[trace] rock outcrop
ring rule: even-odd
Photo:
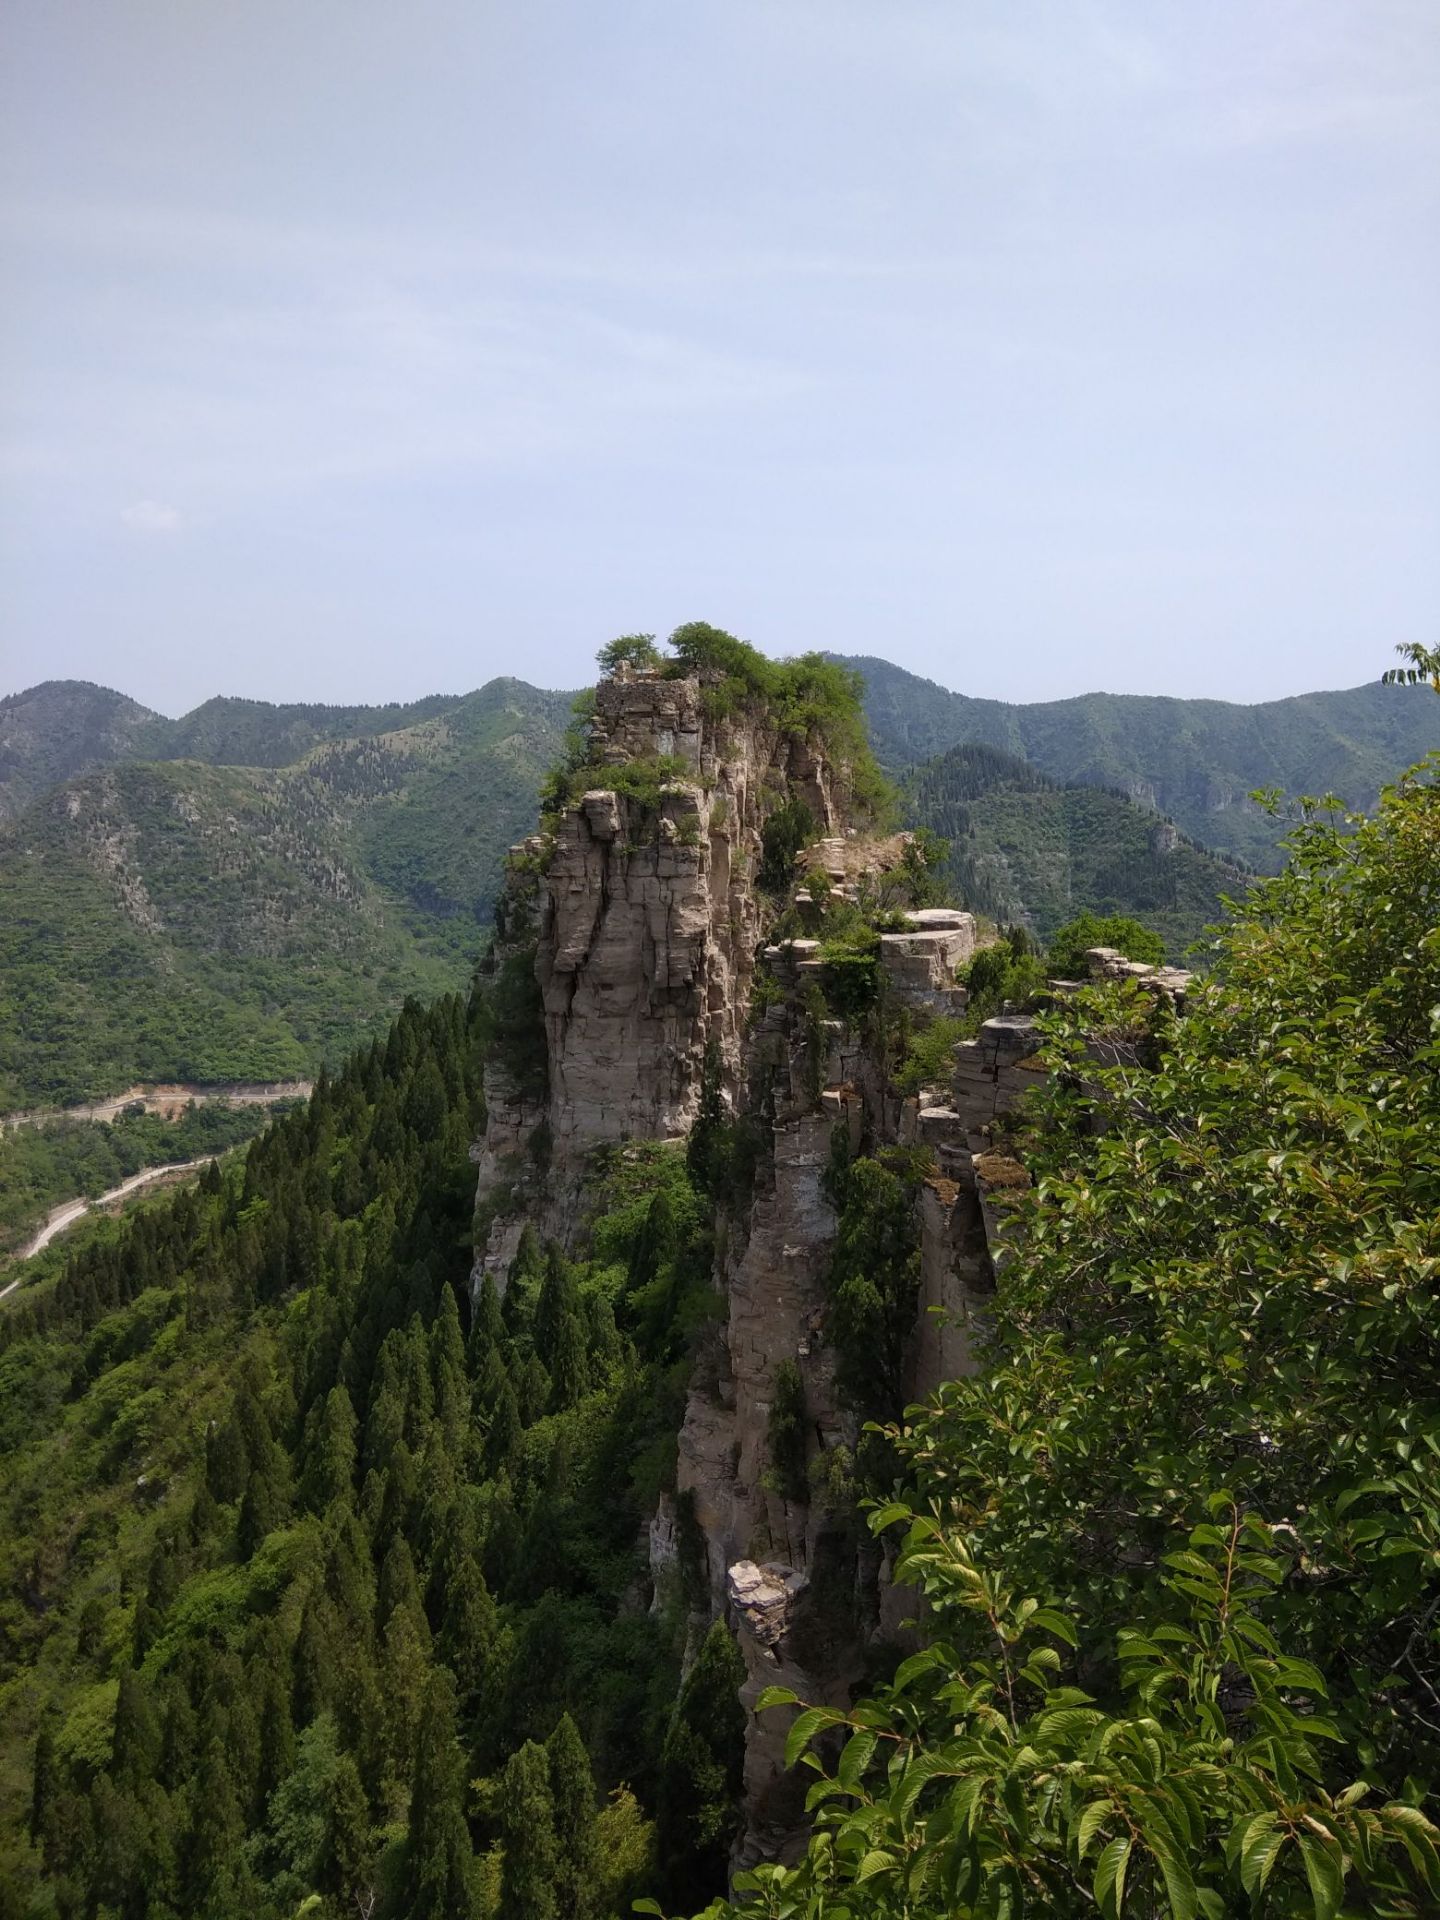
[[[817,747],[754,709],[717,716],[700,681],[624,671],[598,688],[584,778],[544,834],[516,849],[494,962],[531,996],[533,1059],[521,1048],[487,1072],[488,1129],[478,1148],[477,1268],[503,1283],[523,1221],[569,1246],[584,1232],[584,1172],[594,1150],[630,1139],[679,1139],[695,1124],[706,1076],[760,1144],[753,1191],[718,1222],[716,1279],[725,1296],[724,1323],[693,1378],[679,1441],[676,1495],[663,1495],[648,1534],[656,1604],[681,1575],[680,1515],[700,1541],[711,1612],[728,1620],[745,1660],[747,1706],[775,1682],[814,1702],[847,1705],[875,1636],[901,1637],[914,1600],[889,1588],[880,1551],[854,1519],[852,1476],[862,1420],[840,1389],[840,1357],[829,1333],[837,1220],[830,1169],[858,1152],[901,1148],[913,1194],[915,1322],[904,1359],[905,1389],[915,1398],[974,1368],[976,1336],[1004,1249],[1005,1210],[1030,1179],[1014,1152],[1012,1117],[1045,1071],[1032,1018],[1002,1013],[956,1048],[952,1075],[904,1099],[894,1089],[890,1037],[966,1007],[957,974],[977,949],[974,917],[952,909],[915,910],[866,947],[874,1000],[866,1016],[830,1017],[820,940],[766,940],[779,908],[757,888],[765,819],[783,799],[803,799],[820,832],[803,858],[792,924],[823,925],[827,902],[872,899],[875,873],[903,862],[908,836],[863,840],[846,826],[846,780]],[[745,1764],[746,1819],[734,1863],[787,1855],[803,1844],[803,1782],[784,1770],[782,1715],[750,1719]],[[808,1483],[776,1476],[771,1437],[784,1372],[802,1416]],[[1089,957],[1096,976],[1129,978],[1178,1002],[1188,977],[1098,951]]]
[[[686,1133],[696,1117],[706,1052],[713,1047],[728,1100],[742,1072],[742,1041],[763,910],[755,879],[761,855],[761,824],[779,793],[799,798],[827,833],[840,827],[845,778],[810,741],[754,710],[712,718],[699,680],[626,673],[600,682],[590,729],[590,775],[595,783],[561,811],[550,832],[514,850],[496,961],[532,955],[543,1007],[546,1077],[538,1096],[499,1070],[486,1080],[488,1130],[476,1149],[483,1234],[476,1267],[503,1282],[524,1213],[543,1235],[571,1244],[581,1224],[580,1185],[592,1149],[629,1138],[672,1138]],[[616,768],[615,785],[603,785],[604,769]]]

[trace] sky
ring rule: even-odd
[[[1440,562],[1440,6],[1420,0],[776,0],[7,0],[0,36],[0,694],[52,677],[97,679],[173,715],[216,693],[351,702],[464,690],[504,673],[545,685],[580,685],[606,638],[705,618],[778,655],[820,647],[879,654],[964,692],[1025,701],[1102,689],[1255,700],[1375,678],[1399,642],[1435,643]]]

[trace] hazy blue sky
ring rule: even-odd
[[[819,646],[880,653],[965,691],[1032,700],[1094,688],[1258,698],[1374,677],[1397,640],[1435,641],[1440,589],[1440,13],[1436,0],[601,0],[7,0],[0,90],[0,241],[9,264],[0,338],[5,437],[0,575],[0,692],[58,675],[101,679],[173,713],[215,692],[352,701],[466,688],[504,671],[556,686],[586,680],[595,646],[615,633],[707,617],[778,653]]]

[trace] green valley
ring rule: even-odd
[[[1169,822],[1110,788],[1055,782],[1028,763],[995,748],[966,744],[908,771],[903,782],[907,816],[949,841],[948,879],[958,899],[1001,922],[1023,924],[1045,940],[1078,912],[1132,915],[1157,930],[1175,960],[1206,926],[1224,917],[1226,899],[1242,895],[1251,878],[1241,868],[1198,846]]]

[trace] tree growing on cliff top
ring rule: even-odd
[[[600,648],[596,657],[601,671],[607,675],[614,674],[621,666],[650,670],[659,668],[664,663],[653,634],[631,634],[617,637]]]
[[[1164,943],[1160,936],[1131,916],[1120,914],[1102,915],[1086,910],[1057,930],[1049,942],[1047,959],[1050,974],[1054,977],[1083,980],[1088,974],[1087,952],[1092,948],[1104,946],[1113,948],[1132,961],[1162,965],[1166,957]]]

